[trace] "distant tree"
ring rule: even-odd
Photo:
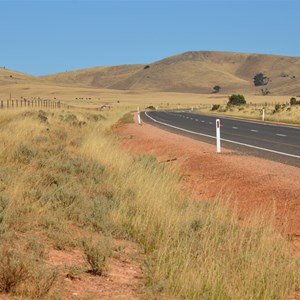
[[[146,69],[151,68],[149,67],[151,66],[147,65],[143,68]]]
[[[256,86],[260,86],[267,85],[269,81],[269,78],[262,73],[259,73],[255,75],[253,79],[255,87]]]
[[[213,93],[219,93],[219,92],[221,88],[219,85],[215,85],[213,88]]]
[[[246,104],[246,101],[243,95],[237,94],[239,95],[235,94],[234,94],[230,96],[227,105],[242,105]]]

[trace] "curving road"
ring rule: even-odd
[[[152,111],[141,113],[142,120],[147,123],[151,123],[166,130],[189,136],[196,139],[215,144],[216,127],[215,123],[217,118],[221,120],[221,136],[222,146],[238,150],[241,154],[258,156],[295,166],[300,167],[300,127],[295,126],[281,125],[253,121],[249,121],[219,116],[219,117],[193,113],[186,111]]]

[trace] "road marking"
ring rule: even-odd
[[[249,130],[252,132],[260,132],[257,130]]]
[[[209,122],[210,125],[212,125],[212,122]]]
[[[255,146],[247,144],[234,141],[226,139],[221,138],[221,140],[227,142],[256,149],[264,151],[282,155],[291,157],[298,158],[300,159],[300,156],[286,153],[269,149]],[[216,139],[216,137],[214,136],[209,135],[184,129],[179,127],[175,126],[162,122],[156,120],[147,114],[147,112],[145,112],[145,114],[148,118],[157,123],[179,130],[197,135],[204,136],[210,138]]]
[[[200,122],[205,123],[205,121],[203,120]]]
[[[263,123],[258,121],[254,121],[246,120],[238,118],[233,118],[227,117],[223,115],[208,115],[198,114],[199,116],[212,117],[220,118],[221,120],[224,119],[236,121],[247,123],[256,124],[257,126],[257,124],[265,126],[271,126],[285,128],[291,128],[300,130],[300,126],[296,127],[297,126],[285,125],[278,124],[272,123]]]
[[[193,118],[189,118],[192,120],[193,120]]]
[[[286,137],[286,135],[282,134],[275,134],[278,136],[282,137]]]
[[[194,119],[198,122],[200,120],[196,119]]]
[[[232,129],[238,129],[238,127],[232,127]]]

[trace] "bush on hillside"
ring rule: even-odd
[[[290,98],[290,104],[291,106],[296,105],[300,105],[300,101],[296,101],[298,100],[294,97]]]
[[[257,73],[254,77],[253,79],[255,87],[256,86],[260,86],[267,85],[270,80],[269,79],[269,78],[262,73]]]
[[[219,109],[220,107],[221,106],[217,104],[213,104],[211,110],[211,111],[215,111]]]
[[[246,101],[243,95],[238,94],[234,94],[230,96],[227,105],[242,105],[246,104]]]
[[[219,92],[221,88],[219,85],[215,85],[213,88],[213,93],[219,93]]]

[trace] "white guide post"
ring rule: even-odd
[[[220,132],[220,119],[216,119],[216,145],[217,153],[220,153],[221,151],[221,147]]]
[[[138,124],[141,125],[141,121],[140,114],[139,107],[137,107],[137,112],[138,120]]]
[[[193,111],[194,107],[192,105],[191,110],[192,111]]]
[[[262,121],[266,120],[265,119],[265,109],[263,107],[262,112]]]

